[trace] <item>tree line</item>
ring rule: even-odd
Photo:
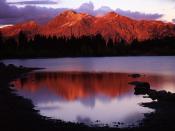
[[[121,40],[120,43],[115,43],[111,38],[107,41],[99,34],[92,36],[88,36],[76,37],[72,36],[71,38],[51,36],[49,37],[44,36],[40,35],[35,35],[33,39],[28,39],[25,33],[21,32],[20,32],[17,38],[4,38],[1,33],[0,36],[0,58],[15,58],[17,57],[21,58],[36,57],[77,57],[82,56],[86,57],[91,56],[128,56],[133,55],[131,56],[144,55],[175,55],[175,38],[170,38],[168,37],[163,39],[155,40],[149,40],[142,42],[137,41],[139,40],[135,40],[130,44],[126,44],[124,40]]]

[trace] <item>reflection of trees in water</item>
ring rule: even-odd
[[[74,100],[80,98],[85,98],[91,96],[100,95],[104,95],[109,97],[113,97],[120,96],[127,93],[131,92],[133,88],[132,87],[131,85],[128,85],[128,81],[129,82],[136,80],[145,81],[149,82],[152,86],[161,89],[163,85],[164,85],[175,80],[175,78],[168,76],[157,76],[155,75],[143,76],[139,78],[135,78],[128,77],[128,74],[116,73],[99,73],[67,72],[42,72],[38,73],[33,73],[28,76],[28,77],[15,81],[14,83],[17,88],[22,89],[28,90],[32,92],[34,92],[44,87],[46,87],[53,92],[67,100]]]

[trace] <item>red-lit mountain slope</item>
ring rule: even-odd
[[[166,23],[159,21],[150,21],[142,20],[138,21],[115,13],[116,12],[110,12],[103,16],[92,16],[88,14],[82,13],[77,13],[73,11],[68,10],[60,14],[46,24],[44,25],[39,25],[36,23],[32,21],[21,24],[18,24],[13,26],[2,28],[1,31],[4,36],[17,36],[21,30],[22,31],[25,32],[30,37],[35,35],[38,34],[46,36],[54,36],[61,37],[59,36],[71,37],[69,36],[82,37],[80,36],[85,35],[87,36],[92,35],[101,34],[106,40],[111,39],[117,43],[118,43],[122,40],[130,44],[133,40],[138,39],[136,40],[141,41],[153,39],[161,39],[165,37],[175,37],[175,25],[171,23]]]

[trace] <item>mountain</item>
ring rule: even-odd
[[[5,37],[11,37],[18,36],[19,32],[23,31],[25,33],[29,36],[29,38],[37,34],[43,35],[46,36],[55,36],[59,37],[62,36],[70,38],[71,36],[80,37],[84,35],[87,36],[100,34],[107,40],[111,39],[115,42],[118,43],[122,41],[125,41],[126,43],[130,43],[134,40],[142,41],[156,39],[161,39],[167,37],[175,37],[175,24],[170,23],[166,23],[159,21],[134,20],[130,18],[123,16],[120,15],[114,12],[110,12],[103,16],[92,16],[88,14],[84,13],[77,13],[73,11],[69,10],[62,13],[61,13],[53,19],[48,22],[48,23],[43,25],[39,25],[35,22],[34,21],[30,21],[25,23],[19,24],[13,26],[7,27],[0,29],[0,30]]]
[[[28,36],[32,36],[39,33],[39,26],[36,22],[32,21],[27,21],[29,22],[13,25],[15,26],[8,26],[1,29],[0,30],[5,37],[13,37],[18,36],[18,35],[21,31],[26,33]]]
[[[95,17],[84,13],[77,13],[73,11],[65,11],[49,22],[41,28],[41,34],[46,35],[50,35],[55,36],[53,35],[60,36],[66,36],[68,37],[73,35],[77,37],[79,37],[83,35],[88,35],[92,34],[92,28],[94,27],[94,23]]]

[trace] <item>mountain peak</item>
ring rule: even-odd
[[[18,28],[22,30],[24,29],[25,30],[33,30],[38,28],[39,26],[36,22],[31,20],[31,21],[26,22],[21,24],[16,25],[16,28]]]
[[[113,11],[109,12],[104,16],[112,17],[116,17],[120,16],[120,15]]]
[[[26,22],[21,25],[32,27],[35,27],[39,25],[34,21],[32,20],[27,22]]]
[[[72,10],[67,10],[63,12],[59,15],[68,16],[76,15],[78,13]]]
[[[31,25],[35,25],[38,24],[34,21],[33,20],[26,22]]]
[[[60,16],[69,17],[67,18],[72,17],[78,17],[91,16],[87,13],[83,13],[79,12],[77,13],[76,11],[72,10],[67,10],[63,12],[58,16]]]

